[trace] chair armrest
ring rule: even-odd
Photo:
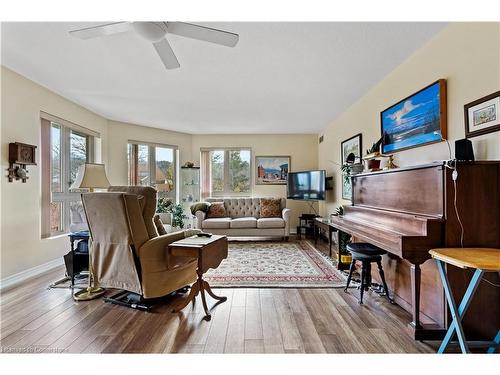
[[[141,246],[138,252],[141,266],[143,273],[161,272],[167,270],[173,269],[178,263],[178,259],[171,256],[168,249],[168,245],[174,242],[185,238],[185,233],[182,231],[172,233],[156,237],[147,241],[145,244]],[[186,258],[180,261],[184,263],[189,258]]]
[[[202,228],[202,223],[205,219],[206,217],[206,213],[202,211],[199,210],[195,212],[195,215],[197,219],[197,224],[200,229]]]
[[[282,211],[282,217],[285,221],[285,236],[289,236],[290,232],[290,218],[292,210],[288,208],[284,208]]]

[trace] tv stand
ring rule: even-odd
[[[302,230],[304,230],[304,233],[306,237],[308,235],[313,236],[314,234],[314,221],[316,217],[320,216],[316,214],[302,214],[299,218],[299,224],[297,227],[297,235],[298,239],[301,239],[302,234]]]

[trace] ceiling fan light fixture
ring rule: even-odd
[[[159,41],[164,38],[167,33],[166,25],[162,22],[132,22],[132,26],[134,30],[138,35],[147,40],[154,43]]]

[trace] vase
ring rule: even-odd
[[[371,160],[367,160],[367,166],[368,170],[376,170],[380,169],[380,165],[381,161],[377,159],[369,159]]]

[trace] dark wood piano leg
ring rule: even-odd
[[[422,327],[420,324],[420,296],[421,274],[420,265],[416,264],[411,264],[411,278],[412,300],[412,321],[409,325],[414,329],[421,329]]]
[[[447,331],[441,326],[427,324],[423,326],[420,322],[420,302],[421,280],[421,273],[420,264],[410,264],[411,274],[412,302],[412,321],[409,325],[410,335],[416,340],[441,340]]]

